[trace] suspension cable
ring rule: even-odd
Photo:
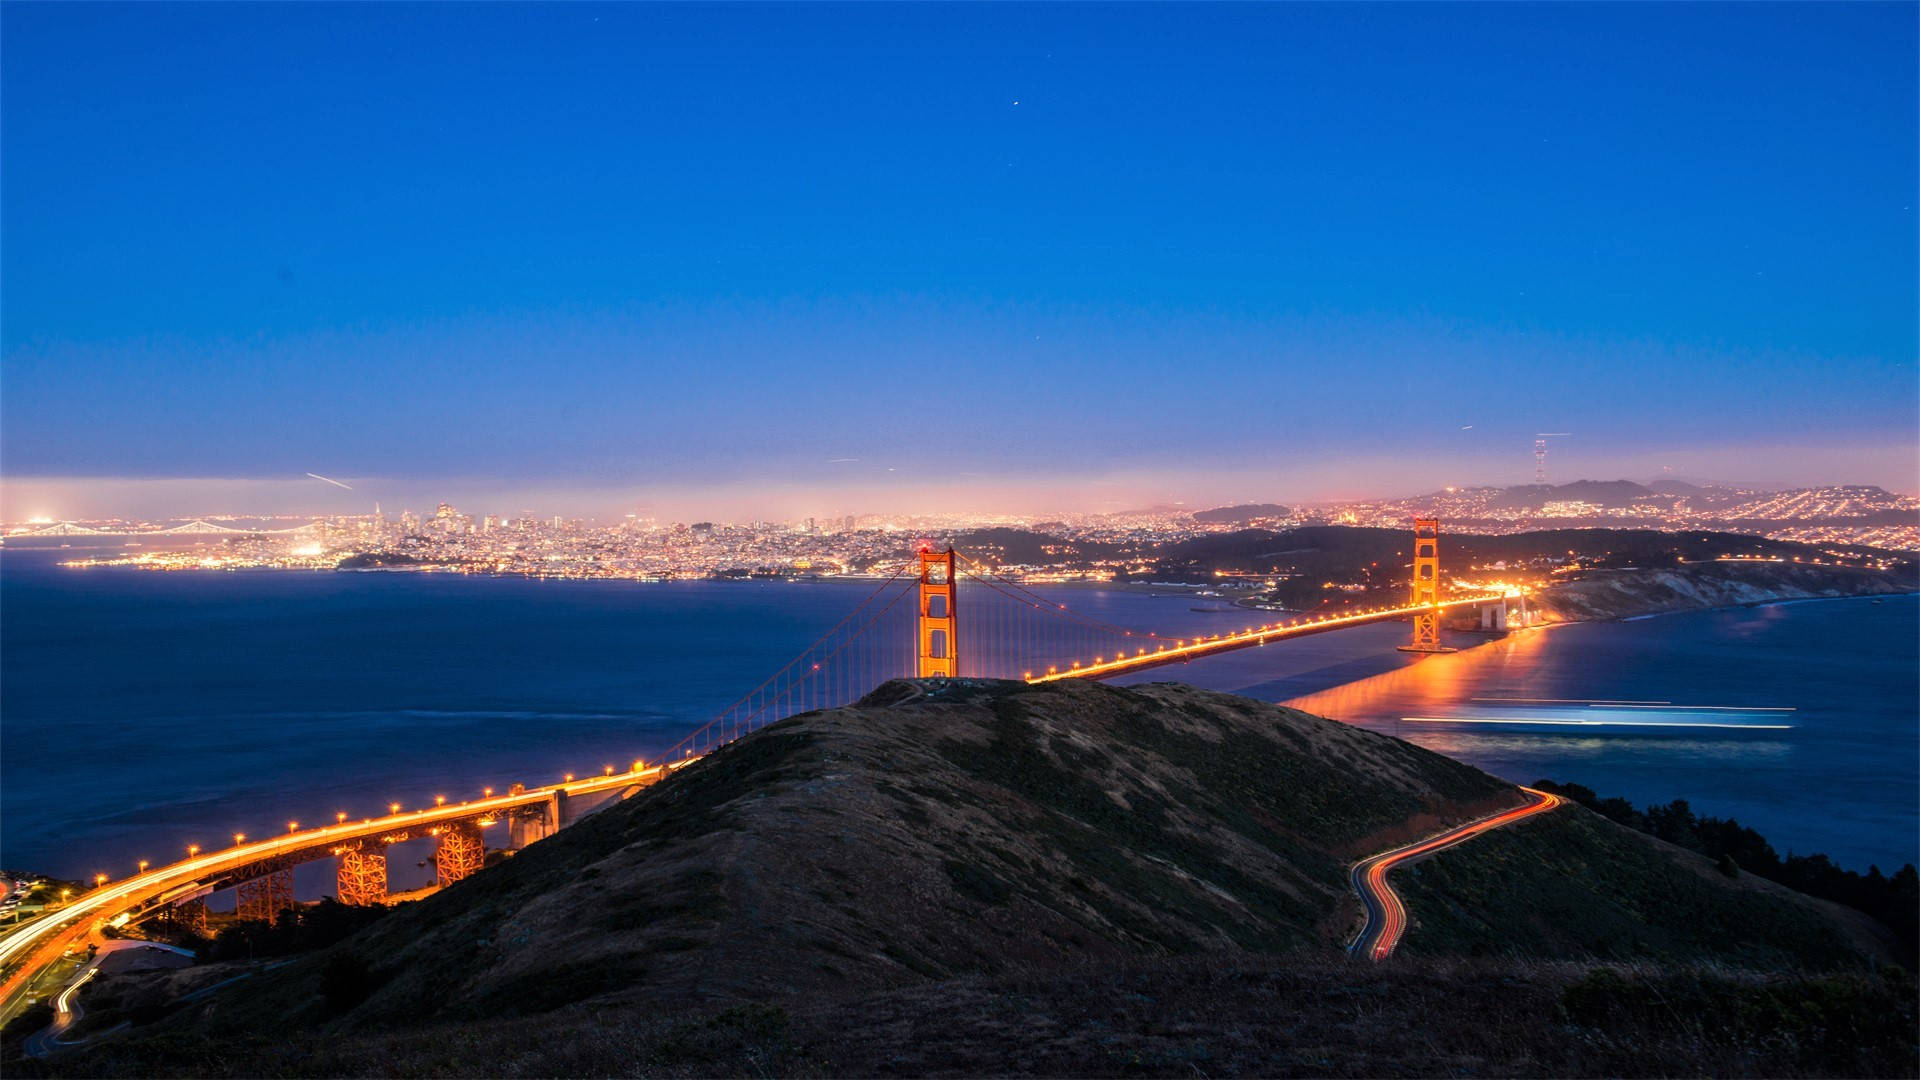
[[[850,612],[787,663],[698,728],[689,733],[665,752],[663,759],[668,760],[698,741],[711,729],[736,714],[738,710],[804,662],[818,649],[848,624],[897,581],[911,564],[903,563]],[[848,639],[849,644],[896,604],[906,590],[902,591]],[[748,716],[756,715],[768,708],[783,695],[772,695],[769,703],[749,712]],[[840,650],[836,649],[830,656],[837,655]]]
[[[998,577],[981,564],[962,553],[956,552],[959,558],[966,562],[978,581],[1004,595],[1060,617],[1079,621],[1093,628],[1121,636],[1158,638],[1157,632],[1138,631],[1108,623],[1076,611],[1063,604],[1052,601],[1009,579]]]

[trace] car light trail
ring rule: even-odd
[[[1397,867],[1422,858],[1483,833],[1556,808],[1566,802],[1560,796],[1527,788],[1520,788],[1536,798],[1526,805],[1457,827],[1433,837],[1363,860],[1351,869],[1350,880],[1365,909],[1367,920],[1349,948],[1351,955],[1363,955],[1376,962],[1390,955],[1405,932],[1406,914],[1402,901],[1386,881],[1386,874]]]
[[[1750,724],[1695,721],[1637,721],[1610,719],[1539,719],[1517,718],[1451,717],[1401,717],[1402,722],[1437,724],[1552,726],[1591,728],[1710,729],[1754,730],[1788,730],[1795,726],[1790,724]]]

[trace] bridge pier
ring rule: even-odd
[[[532,843],[550,836],[558,829],[561,819],[560,805],[565,799],[565,792],[556,790],[545,802],[530,806],[517,807],[507,813],[507,848],[517,851]],[[525,785],[516,783],[510,789],[510,794],[524,794]]]
[[[376,840],[363,840],[337,850],[336,896],[340,903],[357,906],[384,904],[388,894],[388,873],[385,846]]]
[[[276,922],[281,912],[295,904],[292,867],[283,865],[274,867],[255,877],[240,882],[236,887],[237,900],[236,914],[239,919]]]
[[[1510,611],[1506,600],[1504,596],[1497,602],[1479,605],[1479,619],[1480,629],[1484,631],[1506,631],[1509,627]]]
[[[435,857],[437,886],[444,887],[470,876],[482,867],[484,860],[484,846],[480,825],[471,821],[460,821],[437,827],[433,832],[438,838]]]

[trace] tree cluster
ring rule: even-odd
[[[226,925],[201,951],[200,959],[212,962],[241,960],[294,954],[328,947],[385,916],[390,909],[384,905],[356,906],[342,904],[330,898],[325,898],[314,904],[287,908],[272,923],[262,920],[242,920]]]

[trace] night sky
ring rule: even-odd
[[[1551,458],[1556,476],[1867,482],[1917,489],[1916,6],[749,6],[5,5],[0,105],[0,456],[7,516],[307,509],[345,511],[455,494],[477,509],[671,507],[769,515],[917,509],[1110,509],[1159,501],[1406,493],[1446,483],[1527,481],[1535,431],[1571,432]],[[308,471],[347,479],[353,493],[303,478]]]

